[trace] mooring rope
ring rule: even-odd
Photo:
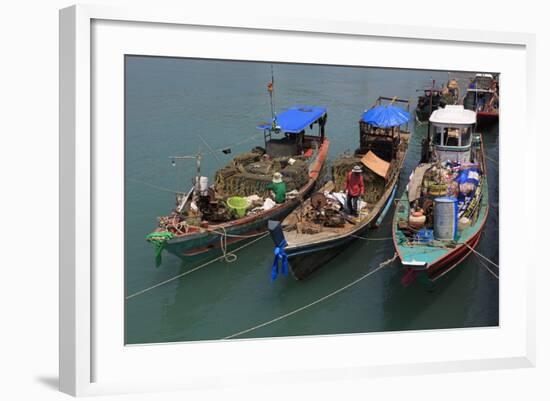
[[[244,330],[223,338],[223,340],[231,339],[258,329],[266,326],[291,316],[315,305],[326,300],[351,287],[362,281],[393,262],[398,257],[396,252],[393,257],[381,263],[374,269],[370,271],[364,275],[342,287],[308,304],[301,307],[290,312],[265,322],[257,325],[248,329]]]
[[[486,155],[484,155],[485,158],[496,164],[499,164],[499,162]]]
[[[215,258],[188,271],[166,280],[144,289],[132,294],[125,297],[126,300],[133,298],[137,296],[145,293],[151,290],[166,284],[177,279],[181,278],[213,263],[224,258],[225,254]],[[233,254],[241,250],[266,237],[270,233],[265,233],[265,234],[237,248],[232,252]]]
[[[350,235],[351,237],[368,241],[384,241],[392,239],[392,237],[382,237],[372,238],[364,237],[357,235]]]
[[[473,253],[482,258],[497,268],[499,268],[499,265],[494,262],[477,251],[467,243],[464,243]]]
[[[150,187],[157,190],[176,194],[183,193],[183,191],[178,191],[168,188],[159,186],[135,179],[131,178],[126,178],[126,180],[132,182],[142,184]]]
[[[499,279],[499,276],[490,269],[482,260],[477,254],[474,255],[478,258],[478,262],[492,275],[497,279]]]

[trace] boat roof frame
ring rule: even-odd
[[[298,134],[303,131],[308,127],[316,123],[320,122],[321,119],[324,119],[327,114],[327,108],[323,106],[302,105],[291,107],[279,114],[275,116],[275,119],[277,131],[294,134]],[[270,124],[262,124],[255,127],[259,129],[272,131],[274,127]]]

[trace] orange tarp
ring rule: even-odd
[[[385,179],[387,177],[388,171],[390,167],[390,163],[385,161],[377,156],[370,150],[361,160],[364,165],[372,171]]]

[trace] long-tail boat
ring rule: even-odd
[[[466,93],[464,97],[463,104],[465,108],[476,112],[477,122],[479,125],[496,121],[498,121],[499,115],[499,100],[498,79],[491,74],[476,74],[476,75],[469,85]]]
[[[197,159],[197,174],[189,194],[179,193],[176,197],[176,205],[171,214],[159,218],[159,225],[146,239],[155,245],[157,267],[161,262],[161,252],[165,250],[181,258],[198,255],[217,249],[225,250],[227,245],[252,238],[266,231],[267,223],[269,219],[283,219],[313,190],[326,159],[330,143],[325,134],[327,109],[319,106],[295,106],[273,117],[271,123],[262,124],[256,128],[263,130],[265,147],[256,147],[250,152],[236,156],[227,166],[216,172],[215,185],[208,185],[208,178],[200,175],[201,155],[189,156]],[[288,192],[283,203],[277,204],[270,199],[268,187],[274,172],[281,173]],[[230,197],[239,196],[240,208],[232,208]],[[242,202],[247,202],[243,207]]]
[[[489,207],[488,187],[482,139],[481,135],[475,132],[476,115],[474,111],[464,109],[463,105],[449,105],[442,109],[434,111],[430,117],[427,137],[422,142],[422,158],[420,163],[411,174],[408,185],[397,205],[392,226],[393,239],[395,247],[404,269],[403,284],[408,285],[417,279],[430,287],[438,279],[459,265],[472,251],[478,243],[488,215]]]
[[[272,271],[272,278],[276,278],[280,270],[286,274],[289,270],[297,280],[305,278],[335,256],[370,227],[379,225],[391,206],[396,190],[399,174],[405,158],[410,136],[408,126],[411,119],[408,100],[380,97],[374,107],[364,112],[359,122],[360,144],[354,155],[344,155],[334,162],[332,171],[333,179],[281,222],[271,221],[269,227],[275,246],[276,259]],[[360,168],[364,186],[364,192],[358,203],[358,215],[352,216],[347,205],[347,196],[345,192],[347,174],[355,167]],[[406,105],[407,111],[397,105]]]

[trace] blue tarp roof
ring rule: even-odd
[[[387,128],[401,125],[407,123],[411,119],[410,113],[398,107],[391,105],[382,105],[371,108],[362,114],[361,120],[376,127]]]
[[[326,113],[326,108],[319,106],[295,106],[281,113],[276,116],[276,122],[277,126],[281,131],[291,133],[298,133],[316,121]],[[258,129],[270,129],[272,124],[265,124],[257,126]]]

